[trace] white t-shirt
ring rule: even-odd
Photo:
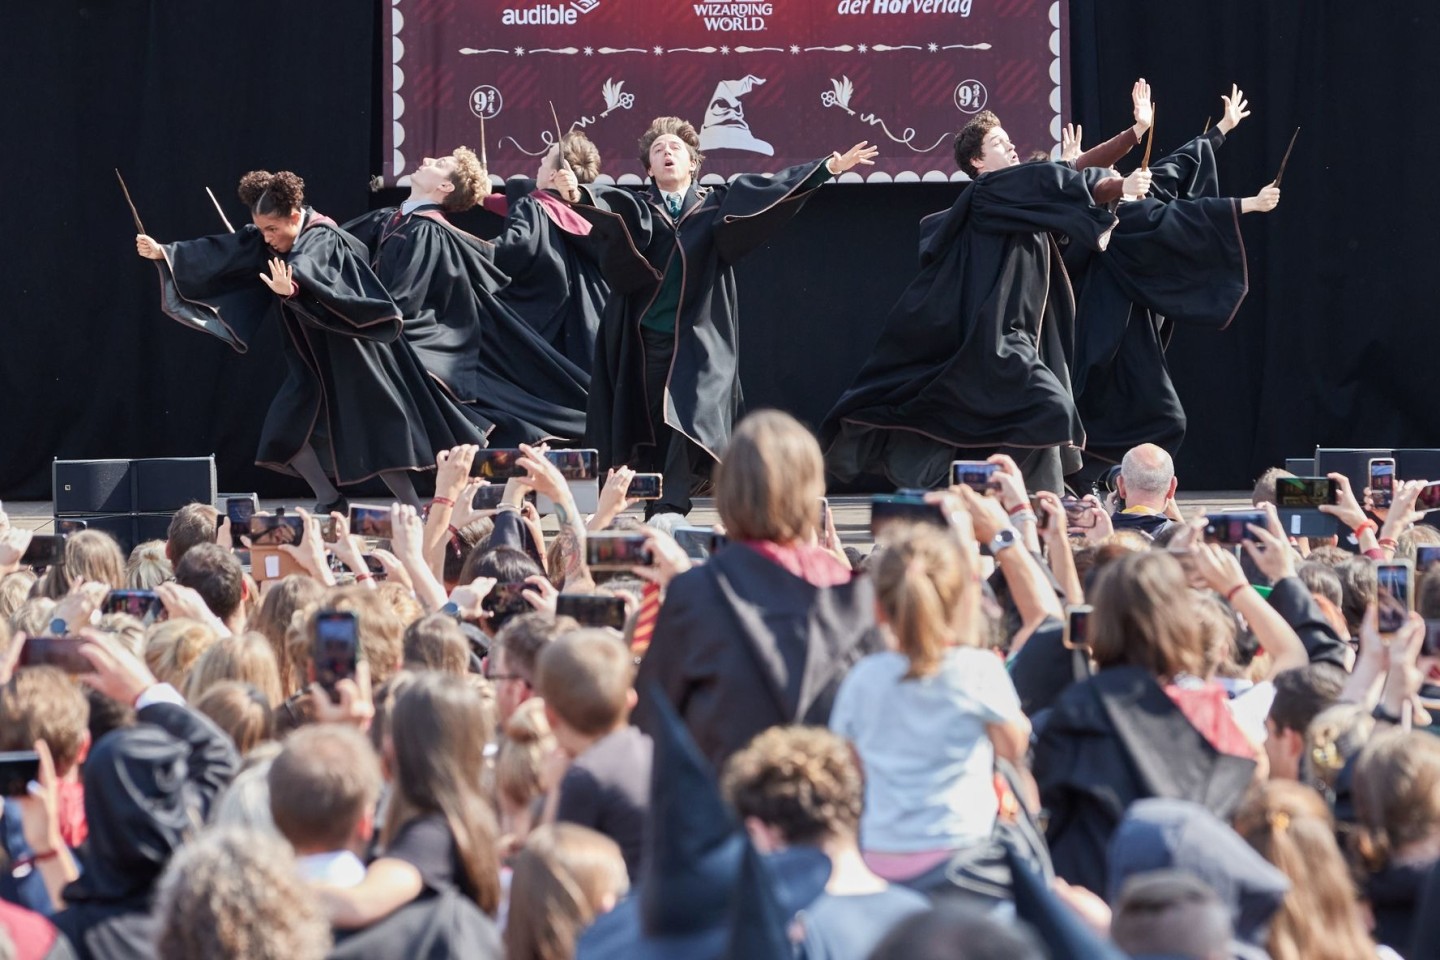
[[[910,661],[899,652],[876,653],[859,661],[842,682],[831,714],[830,729],[853,742],[864,765],[866,786],[860,838],[864,851],[907,853],[960,848],[990,838],[998,806],[993,784],[994,751],[985,726],[1023,719],[1018,696],[1001,660],[991,652],[972,648],[949,649],[934,675],[905,680]]]

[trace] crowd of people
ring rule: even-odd
[[[919,958],[1418,958],[1436,956],[1440,890],[1440,742],[1426,729],[1436,654],[1427,624],[1440,620],[1440,572],[1419,577],[1415,612],[1381,618],[1375,566],[1440,540],[1415,507],[1422,483],[1398,483],[1385,509],[1336,474],[1335,539],[1289,539],[1277,519],[1273,470],[1254,489],[1262,518],[1238,547],[1206,541],[1206,518],[1180,515],[1170,457],[1149,444],[1126,454],[1110,502],[1027,493],[1017,463],[999,454],[988,490],[961,484],[928,493],[926,519],[882,526],[869,553],[841,543],[827,511],[822,452],[813,433],[785,413],[761,410],[738,423],[715,479],[722,540],[701,560],[632,512],[628,469],[611,474],[595,514],[585,518],[544,449],[527,447],[495,510],[472,508],[474,446],[456,446],[436,458],[437,494],[424,514],[395,502],[389,542],[363,541],[336,512],[334,544],[308,512],[302,540],[279,548],[300,572],[268,577],[213,507],[193,503],[176,514],[166,541],[139,545],[128,559],[104,532],[75,532],[48,570],[21,566],[30,533],[0,516],[0,958],[580,957]],[[643,537],[647,563],[619,571],[590,570],[585,540],[602,533]],[[625,609],[622,630],[571,618],[576,595],[611,598]],[[117,590],[153,590],[157,608],[145,618],[109,611]],[[526,494],[553,500],[560,529],[545,533]]]

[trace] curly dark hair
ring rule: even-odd
[[[649,152],[653,144],[659,137],[667,134],[676,136],[685,143],[692,158],[698,166],[705,159],[699,148],[699,135],[690,122],[677,117],[668,116],[655,118],[638,142],[638,154],[642,169],[648,172],[650,163]]]
[[[471,150],[463,146],[455,149],[452,154],[457,164],[449,179],[455,188],[441,204],[442,208],[450,212],[461,212],[471,209],[490,193],[489,172],[482,167],[476,154]]]
[[[1001,125],[997,115],[987,109],[975,115],[961,130],[954,139],[954,155],[957,166],[971,177],[977,176],[973,163],[980,157],[984,139],[992,129]]]
[[[564,135],[560,142],[562,154],[572,169],[579,183],[589,183],[594,181],[601,171],[601,156],[595,144],[581,131],[573,130]]]
[[[304,180],[291,171],[272,172],[261,170],[247,172],[240,180],[238,190],[239,198],[253,214],[265,216],[288,216],[301,208],[304,203]]]
[[[824,728],[806,726],[775,727],[762,732],[727,762],[722,779],[722,792],[740,818],[753,817],[779,830],[788,844],[816,844],[831,836],[856,836],[863,802],[863,776],[847,742]]]

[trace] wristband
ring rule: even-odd
[[[1398,542],[1396,538],[1388,537],[1384,537],[1377,540],[1377,544],[1382,547],[1388,548],[1392,550],[1398,546]]]
[[[354,575],[354,581],[358,583],[374,579],[374,575],[367,571]]]
[[[1239,584],[1227,591],[1224,597],[1226,603],[1231,604],[1236,596],[1242,591],[1252,586],[1248,582]]]
[[[1020,513],[1031,512],[1029,503],[1023,502],[1007,509],[1007,514],[1013,517]]]
[[[1353,534],[1358,539],[1367,528],[1374,532],[1378,533],[1379,528],[1377,523],[1373,520],[1368,518],[1353,528]]]
[[[453,499],[438,495],[432,498],[432,504],[442,504],[446,506],[453,507],[455,506],[455,502]]]
[[[1037,517],[1034,512],[1027,510],[1023,512],[1014,514],[1010,517],[1012,524],[1029,523],[1033,523],[1037,522]]]

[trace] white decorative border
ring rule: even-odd
[[[574,47],[552,48],[460,48],[462,55],[503,55],[521,57],[529,55],[603,55],[640,54],[657,56],[680,53],[724,56],[762,52],[785,52],[786,47],[712,46],[693,48],[665,48],[658,45],[650,48]],[[401,62],[405,50],[400,34],[405,20],[400,8],[402,0],[391,0],[392,138],[392,177],[404,167],[405,161],[400,149],[406,136],[402,120],[405,104],[400,92],[405,80]],[[1061,53],[1061,6],[1059,0],[1053,0],[1048,12],[1053,29],[1049,37],[1051,90],[1050,105],[1054,112],[1050,132],[1053,142],[1051,157],[1059,160],[1063,119],[1063,83]],[[910,170],[894,174],[877,171],[864,175],[850,171],[835,179],[841,183],[963,182],[971,179],[962,172],[929,171],[922,174]],[[852,45],[803,47],[793,43],[787,48],[792,55],[814,52],[879,53],[923,50],[919,45],[861,44]],[[990,50],[991,43],[941,45],[931,42],[923,46],[924,52],[937,53],[957,49]],[[642,185],[645,181],[636,174],[624,174],[617,178],[602,173],[595,181],[603,184]],[[721,184],[728,179],[716,174],[706,174],[699,179],[702,184]],[[409,176],[394,180],[397,186],[408,186]],[[492,184],[504,185],[500,176],[492,176]]]

